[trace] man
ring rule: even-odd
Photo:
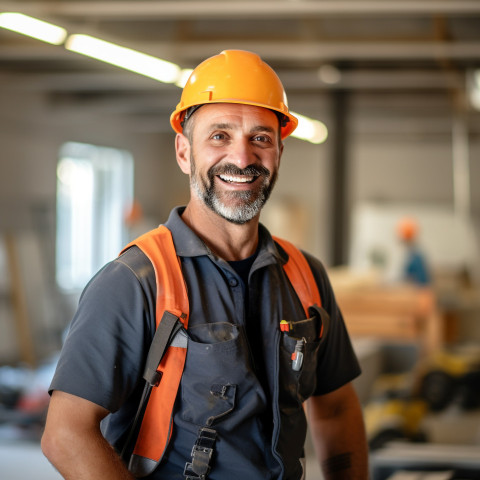
[[[52,396],[42,446],[45,454],[66,479],[135,479],[119,457],[120,450],[136,476],[154,479],[304,479],[302,456],[306,431],[304,399],[315,446],[326,479],[367,479],[367,449],[360,405],[350,382],[360,370],[323,267],[314,257],[306,256],[323,304],[308,321],[296,292],[283,270],[290,257],[259,222],[260,212],[276,181],[283,148],[282,140],[295,129],[297,121],[289,112],[282,84],[271,68],[252,52],[225,51],[201,63],[193,72],[171,119],[176,136],[176,158],[181,170],[190,177],[191,199],[186,207],[173,210],[162,231],[170,231],[188,294],[188,344],[185,364],[168,431],[166,447],[157,455],[154,424],[164,412],[148,403],[140,430],[134,428],[133,441],[129,434],[145,383],[142,377],[145,359],[155,331],[155,313],[167,284],[153,274],[155,249],[147,251],[142,239],[97,274],[83,293],[51,386]],[[285,319],[293,326],[306,326],[301,336],[291,336],[278,325]],[[318,334],[322,315],[330,316],[328,331]]]

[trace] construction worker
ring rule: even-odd
[[[428,286],[431,282],[431,277],[425,255],[418,245],[419,225],[415,219],[408,217],[403,217],[397,224],[397,234],[405,249],[405,256],[402,268],[402,279],[406,282],[422,286]]]
[[[134,241],[119,257],[104,267],[85,288],[65,342],[50,390],[52,394],[42,445],[44,453],[65,479],[251,479],[305,479],[303,452],[308,418],[320,464],[326,479],[363,480],[367,478],[367,449],[361,408],[351,382],[361,372],[323,266],[318,260],[275,238],[259,222],[260,212],[275,184],[286,137],[295,129],[298,120],[289,112],[283,87],[275,72],[254,53],[231,49],[204,61],[193,72],[170,119],[176,135],[176,157],[179,167],[190,179],[190,200],[186,207],[175,208],[165,224]],[[160,365],[149,369],[150,345],[167,343]],[[180,327],[167,336],[155,335],[169,322]],[[144,371],[153,378],[145,391]],[[303,288],[298,277],[308,277]],[[302,299],[316,297],[306,305]]]

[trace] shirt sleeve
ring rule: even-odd
[[[309,254],[305,254],[320,291],[322,306],[330,316],[330,322],[329,329],[319,352],[319,356],[317,380],[317,388],[313,395],[319,395],[331,392],[351,381],[361,374],[361,369],[344,322],[342,314],[336,302],[333,290],[330,283],[328,276],[321,262]]]
[[[144,255],[137,249],[130,249],[125,255],[107,265],[91,280],[82,293],[76,313],[71,323],[49,391],[60,390],[81,397],[101,406],[112,412],[117,411],[137,387],[142,377],[145,356],[153,334],[155,305],[135,272],[125,259],[133,258],[134,263],[139,255]]]

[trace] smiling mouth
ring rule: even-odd
[[[258,177],[259,176],[237,175],[226,174],[222,174],[217,176],[223,181],[227,183],[231,183],[250,184],[254,182]]]

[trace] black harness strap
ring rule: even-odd
[[[197,439],[192,449],[192,462],[187,462],[184,471],[185,480],[205,480],[211,468],[210,464],[217,435],[215,430],[203,426],[199,431]]]
[[[152,388],[160,383],[162,373],[157,371],[159,365],[166,351],[178,332],[183,327],[178,317],[167,311],[165,311],[158,327],[155,332],[153,340],[150,346],[143,375],[146,382],[139,405],[122,450],[121,457],[125,459],[128,448],[133,439],[137,437],[138,431],[137,431],[143,417]]]
[[[180,322],[178,317],[165,310],[160,323],[156,331],[151,345],[149,349],[143,376],[150,386],[158,386],[161,378],[161,373],[157,371],[159,365],[164,355],[166,350],[171,343],[176,334],[182,327],[182,323]]]

